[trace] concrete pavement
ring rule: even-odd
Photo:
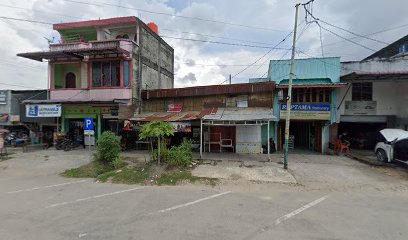
[[[215,187],[204,185],[160,186],[146,186],[97,183],[90,179],[72,179],[60,177],[56,174],[68,167],[73,167],[89,160],[89,155],[82,151],[68,153],[44,151],[32,155],[20,154],[14,158],[0,163],[0,239],[407,239],[408,231],[407,206],[408,194],[404,175],[386,174],[380,169],[368,167],[352,160],[346,161],[341,158],[326,159],[322,156],[306,155],[291,160],[289,167],[301,185],[295,185],[247,182],[241,179],[223,182]],[[348,175],[360,174],[360,177],[352,177]],[[44,155],[50,155],[48,160],[44,160]],[[332,176],[336,173],[336,167],[342,172]]]

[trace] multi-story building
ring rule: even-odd
[[[94,118],[96,136],[106,129],[117,131],[118,126],[122,126],[121,119],[126,119],[131,117],[140,110],[141,105],[140,92],[144,89],[159,89],[174,88],[174,50],[158,34],[158,27],[153,23],[146,24],[136,17],[131,16],[97,20],[54,24],[52,28],[60,33],[60,43],[50,43],[48,51],[33,52],[16,54],[19,56],[39,61],[48,60],[50,85],[49,83],[50,99],[38,101],[26,101],[27,104],[62,104],[61,127],[63,132],[75,129],[80,131],[83,126],[83,118]]]
[[[408,130],[408,107],[405,105],[408,101],[408,60],[407,56],[408,50],[408,36],[406,36],[380,50],[361,61],[343,62],[341,69],[341,81],[350,85],[340,90],[337,95],[338,117],[338,133],[348,132],[350,135],[352,148],[373,149],[378,139],[378,131],[384,128],[397,128]]]

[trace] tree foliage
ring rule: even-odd
[[[158,159],[158,163],[160,166],[160,155],[161,157],[160,150],[161,138],[166,137],[173,136],[174,134],[174,130],[172,124],[168,122],[158,121],[153,121],[149,123],[144,125],[143,126],[139,135],[139,139],[141,140],[146,139],[151,137],[156,138],[157,138],[158,142],[158,156],[157,161]]]
[[[149,123],[144,125],[143,126],[140,133],[139,138],[141,140],[149,138],[149,137],[160,138],[172,136],[174,135],[174,130],[172,124],[168,122],[158,121],[153,121]]]

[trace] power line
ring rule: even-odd
[[[350,39],[348,39],[324,27],[319,24],[319,19],[313,15],[312,11],[312,5],[307,6],[303,4],[306,14],[305,17],[307,23],[308,21],[308,17],[309,15],[312,19],[313,20],[309,22],[311,23],[314,22],[322,29],[323,29],[336,36],[352,43],[374,52],[376,52],[377,51],[366,46],[354,41]],[[312,3],[314,1],[308,1]]]
[[[364,38],[372,41],[376,41],[375,42],[387,45],[391,44],[389,43],[366,36],[352,32],[352,31],[346,29],[335,25],[327,22],[320,19],[317,20],[321,22],[322,22],[332,27],[339,29],[356,36],[357,37]]]
[[[42,21],[32,20],[17,18],[12,17],[0,16],[0,19],[12,20],[16,21],[20,21],[34,23],[42,24],[47,25],[52,25],[52,23]]]
[[[168,29],[164,29],[162,28],[159,30],[164,31],[174,32],[176,33],[189,34],[201,36],[208,37],[223,39],[239,41],[240,42],[245,42],[259,44],[272,46],[272,44],[264,42],[254,41],[243,39],[236,38],[224,37],[212,35],[197,33],[193,32],[179,31]]]
[[[77,19],[88,20],[88,19],[80,17],[72,16],[59,13],[54,12],[50,12],[39,10],[32,9],[20,7],[3,4],[0,4],[1,7],[3,7],[15,9],[25,10],[31,12],[37,12],[48,13],[59,16],[71,18]]]
[[[241,24],[228,22],[224,21],[207,19],[203,18],[187,16],[182,15],[172,14],[161,12],[152,11],[139,8],[130,7],[114,4],[103,2],[92,3],[73,0],[63,0],[65,1],[80,4],[91,5],[101,7],[109,6],[114,7],[142,12],[153,14],[161,15],[178,18],[188,19],[213,23],[222,24],[231,26],[242,27],[246,28],[263,30],[270,31],[285,32],[284,30],[280,30],[262,27]]]
[[[192,41],[197,42],[201,42],[217,44],[235,46],[239,46],[255,48],[260,48],[269,49],[274,50],[272,49],[281,50],[288,50],[284,48],[279,48],[275,46],[273,47],[257,45],[244,44],[234,43],[223,42],[206,40],[197,39],[187,38],[178,37],[166,36],[161,35],[162,38],[166,38],[180,40]]]
[[[267,52],[259,58],[256,60],[251,64],[235,74],[235,75],[232,76],[231,79],[234,78],[240,74],[245,71],[252,66],[262,59],[267,55],[274,49],[277,49],[277,45],[278,46],[282,43],[290,36],[293,34],[293,31],[292,31],[289,33],[279,42],[272,48]],[[224,80],[223,84],[225,82]],[[286,48],[285,50],[287,50]]]

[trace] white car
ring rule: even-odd
[[[402,161],[407,162],[408,160],[408,132],[400,129],[384,129],[380,131],[385,141],[378,142],[375,147],[375,152],[378,160],[384,162],[390,162],[394,160]]]

